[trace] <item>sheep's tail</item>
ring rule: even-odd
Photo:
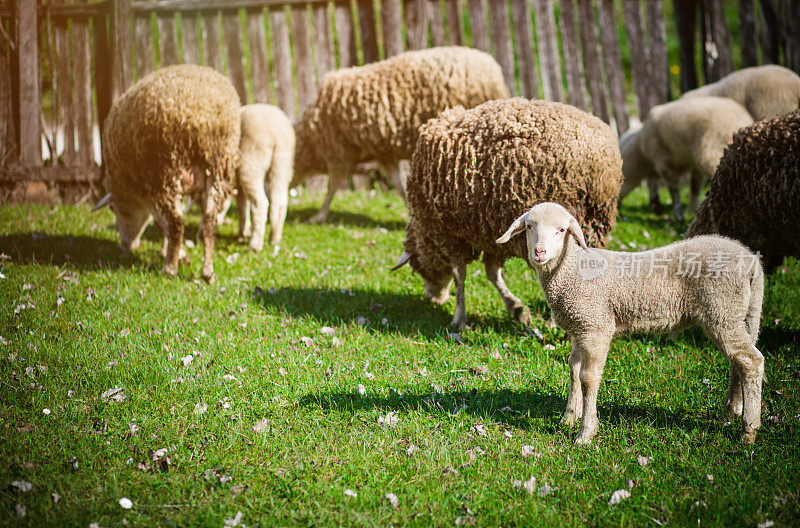
[[[759,335],[764,291],[764,271],[759,259],[755,264],[750,280],[750,301],[745,321],[748,332],[752,339],[753,345],[755,346]]]

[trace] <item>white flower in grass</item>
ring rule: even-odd
[[[407,456],[411,456],[420,451],[420,448],[415,445],[411,443],[406,451]]]
[[[652,458],[639,455],[638,455],[637,459],[638,463],[641,467],[644,467],[648,465],[652,459]]]
[[[269,419],[264,418],[254,423],[253,430],[257,433],[268,433],[271,429],[271,423]]]
[[[394,411],[389,411],[386,415],[382,415],[378,417],[378,423],[383,426],[392,427],[398,423],[399,419]]]
[[[426,367],[422,367],[419,371],[419,373],[422,377],[426,377],[428,376],[428,372]]]
[[[363,384],[359,384],[357,389],[359,395],[363,396],[366,394],[366,390],[364,385]]]
[[[521,453],[524,458],[526,458],[532,456],[537,456],[538,459],[538,457],[535,449],[534,446],[528,445],[523,445],[521,449]]]
[[[300,338],[301,342],[307,347],[311,347],[313,344],[313,339],[309,337],[305,336],[304,336]]]
[[[133,506],[133,504],[131,500],[125,497],[124,497],[120,499],[119,500],[119,504],[123,509],[130,510]]]
[[[324,335],[329,336],[331,337],[335,335],[335,329],[331,327],[325,326],[324,326],[320,329],[320,333]]]
[[[48,408],[44,408],[43,410],[43,414],[45,415],[49,415],[51,414],[51,410]]]
[[[397,496],[393,493],[390,492],[385,495],[385,497],[389,502],[394,509],[399,509],[399,500]]]
[[[180,358],[181,361],[185,367],[188,367],[193,362],[194,356],[191,354],[189,354],[185,356]]]
[[[613,506],[630,497],[631,495],[630,491],[624,489],[620,489],[613,492],[608,502],[609,506]]]
[[[130,423],[129,425],[129,429],[130,429],[132,435],[135,435],[139,430],[139,426],[134,423]]]
[[[193,413],[193,414],[200,415],[204,414],[207,410],[208,409],[208,405],[204,403],[197,403],[194,408]]]
[[[351,489],[345,489],[344,491],[344,495],[348,497],[354,498],[358,496],[358,493]]]
[[[224,519],[223,528],[234,528],[240,525],[242,517],[242,511],[237,511],[236,515],[230,519]]]

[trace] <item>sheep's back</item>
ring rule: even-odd
[[[524,256],[524,237],[518,237],[515,244],[499,246],[494,241],[520,215],[538,202],[553,201],[563,205],[581,222],[588,244],[603,247],[616,219],[618,194],[622,183],[621,159],[616,137],[608,126],[596,117],[564,104],[517,98],[486,103],[471,110],[455,109],[447,111],[421,128],[407,185],[407,195],[410,215],[417,224],[435,232],[438,240],[461,239],[478,251],[491,249],[495,254]]]
[[[339,143],[346,143],[353,149],[360,149],[363,158],[408,159],[412,154],[420,126],[446,109],[458,105],[470,108],[489,100],[509,97],[509,92],[504,82],[501,68],[491,56],[481,51],[462,47],[443,47],[405,53],[379,62],[329,73],[324,79],[315,104],[318,135],[327,136],[316,138],[319,143],[336,142],[328,149],[335,153]]]
[[[738,132],[724,154],[706,197],[689,229],[688,236],[715,233],[737,239],[753,250],[761,253],[766,271],[774,270],[786,255],[800,257],[800,240],[796,237],[797,219],[800,215],[800,141],[800,110],[774,119],[758,122]]]
[[[229,165],[235,162],[239,141],[239,98],[231,83],[222,75],[209,68],[187,65],[180,65],[160,69],[143,78],[128,90],[114,103],[105,123],[103,156],[106,173],[104,182],[107,188],[123,187],[120,191],[164,188],[165,178],[175,177],[176,173],[193,165],[209,171],[213,178],[223,179],[230,176]]]

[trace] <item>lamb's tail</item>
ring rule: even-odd
[[[748,333],[750,334],[754,347],[756,344],[760,329],[760,323],[764,291],[764,272],[759,258],[756,262],[750,278],[750,301],[745,321]]]

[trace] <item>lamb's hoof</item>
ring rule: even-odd
[[[743,431],[741,439],[744,443],[753,444],[756,438],[757,430],[751,429],[745,427]]]
[[[177,274],[177,266],[173,267],[164,265],[166,266],[163,269],[164,274],[170,277],[175,277]]]
[[[467,327],[467,322],[466,317],[460,318],[455,316],[451,323],[451,326],[455,327],[459,332],[463,330]]]
[[[308,219],[307,222],[313,224],[320,224],[324,223],[327,219],[328,214],[321,211],[319,212]]]
[[[204,271],[201,275],[202,279],[207,283],[209,284],[213,284],[215,280],[215,275],[213,271],[211,272],[206,272]]]
[[[427,300],[437,305],[443,305],[447,303],[449,299],[449,293],[447,293],[436,297],[430,296],[426,296],[426,300]]]
[[[521,306],[514,309],[514,318],[522,325],[529,328],[532,324],[532,318],[530,310],[527,306]]]
[[[575,439],[574,443],[577,445],[588,445],[591,443],[592,437],[579,434]]]
[[[581,417],[576,413],[569,412],[565,412],[560,421],[561,424],[564,425],[571,426],[575,424],[579,421]]]
[[[733,405],[729,403],[726,403],[723,410],[723,418],[730,420],[737,418],[741,416],[743,411],[743,406],[741,403],[737,405]]]
[[[263,244],[250,244],[249,246],[252,251],[256,253],[257,253],[261,252],[263,248]]]

